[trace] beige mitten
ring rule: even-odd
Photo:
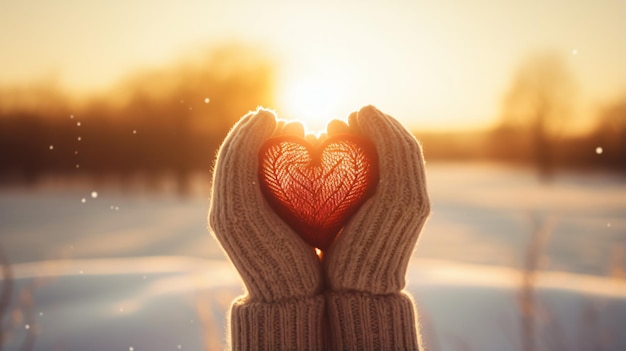
[[[340,350],[419,350],[414,310],[411,299],[400,291],[405,287],[405,276],[408,264],[419,234],[431,209],[426,189],[423,157],[420,146],[414,137],[395,120],[370,105],[350,116],[350,127],[367,137],[375,144],[379,160],[379,182],[375,194],[365,203],[348,223],[323,258],[330,291],[327,295],[327,311],[333,348]]]
[[[240,298],[233,303],[231,310],[231,347],[236,350],[319,350],[323,349],[324,298],[321,292],[323,281],[320,262],[313,249],[297,235],[274,212],[265,201],[258,184],[258,152],[263,142],[277,130],[276,116],[271,111],[260,109],[243,118],[235,125],[226,138],[219,151],[214,171],[209,219],[210,228],[238,271],[247,289],[247,296]]]

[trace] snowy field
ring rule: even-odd
[[[407,290],[413,295],[419,310],[424,340],[431,350],[523,351],[530,339],[536,350],[626,350],[626,179],[604,174],[566,174],[558,176],[553,184],[539,184],[533,172],[490,165],[434,164],[427,166],[433,213],[421,236],[409,270]],[[208,183],[198,182],[192,197],[181,198],[172,192],[149,193],[138,188],[123,189],[109,185],[89,186],[74,183],[61,186],[52,181],[36,188],[4,188],[0,190],[0,246],[9,260],[13,280],[3,279],[1,288],[13,285],[10,307],[0,316],[5,350],[39,350],[106,351],[221,350],[225,344],[226,313],[231,300],[243,292],[238,276],[206,229]],[[532,310],[522,297],[524,269],[531,262],[535,268]],[[531,333],[524,332],[522,320],[530,320]],[[530,312],[523,318],[522,301]]]

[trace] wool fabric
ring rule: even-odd
[[[309,246],[276,215],[265,201],[258,185],[257,172],[257,153],[263,143],[276,130],[276,118],[272,111],[259,110],[242,118],[229,133],[218,153],[213,176],[211,204],[208,217],[209,227],[238,271],[247,289],[247,296],[235,302],[231,309],[231,347],[236,350],[321,350],[324,300],[321,296],[322,276],[319,260],[313,248]],[[300,323],[294,323],[302,318],[306,319]]]
[[[331,292],[327,300],[327,313],[331,322],[330,336],[338,350],[419,350],[416,318],[411,300],[403,292],[407,267],[421,230],[430,212],[430,202],[427,194],[423,155],[420,145],[412,134],[394,119],[371,106],[366,106],[356,113],[351,114],[349,120],[350,126],[372,141],[376,147],[379,159],[379,183],[375,195],[368,200],[348,223],[324,257],[325,276]]]
[[[364,136],[375,144],[379,162],[379,181],[376,191],[348,222],[330,248],[320,256],[274,213],[263,197],[257,178],[258,153],[266,138],[284,133],[303,134],[303,129],[293,124],[277,123],[275,114],[268,110],[260,109],[245,116],[231,130],[219,150],[214,169],[208,226],[238,271],[248,292],[233,303],[230,314],[230,346],[236,350],[420,350],[415,310],[411,299],[404,291],[407,266],[421,230],[430,212],[421,147],[414,137],[394,119],[369,105],[349,116],[349,125],[335,123],[328,126],[329,133],[350,131]]]

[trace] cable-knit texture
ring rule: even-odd
[[[261,109],[242,118],[229,133],[219,151],[214,170],[211,203],[209,211],[209,227],[238,271],[248,291],[248,296],[234,305],[231,311],[231,329],[232,348],[240,349],[290,350],[308,340],[321,337],[317,331],[322,324],[323,302],[320,296],[323,281],[320,262],[313,248],[308,245],[276,215],[265,201],[258,184],[258,152],[263,142],[276,130],[276,116],[270,111]],[[258,335],[272,343],[272,347],[263,348]],[[275,339],[285,341],[282,347],[276,347]],[[293,319],[307,319],[297,324],[292,324]],[[301,348],[313,350],[318,343],[311,343],[312,348]],[[308,326],[306,331],[298,326]],[[284,338],[297,338],[290,341]]]
[[[404,294],[378,295],[373,295],[365,293],[330,293],[327,297],[327,306],[329,318],[331,350],[373,350],[418,350],[417,328],[411,299]]]
[[[402,293],[408,263],[422,227],[431,209],[426,189],[423,159],[420,146],[413,136],[395,120],[370,105],[350,116],[350,127],[335,123],[333,129],[348,129],[366,137],[375,144],[379,163],[379,182],[375,193],[350,220],[331,247],[323,255],[323,267],[314,251],[275,214],[263,198],[258,182],[258,153],[264,141],[273,134],[284,130],[272,112],[261,109],[244,117],[234,126],[221,147],[215,164],[209,222],[209,227],[237,269],[248,291],[248,295],[232,304],[230,319],[231,347],[236,350],[321,350],[325,348],[340,350],[419,350],[414,308],[411,299]],[[324,279],[326,283],[326,290],[322,296]]]

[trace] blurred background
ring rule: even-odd
[[[0,255],[3,271],[0,289],[0,350],[221,350],[225,344],[228,303],[243,291],[239,278],[206,228],[211,169],[216,151],[232,124],[259,105],[275,110],[281,118],[303,121],[312,132],[322,130],[328,122],[370,103],[404,123],[423,143],[433,210],[410,266],[407,286],[420,309],[425,341],[433,350],[626,350],[626,337],[621,330],[626,320],[626,2],[620,0],[532,1],[280,1],[84,1],[0,0]]]

